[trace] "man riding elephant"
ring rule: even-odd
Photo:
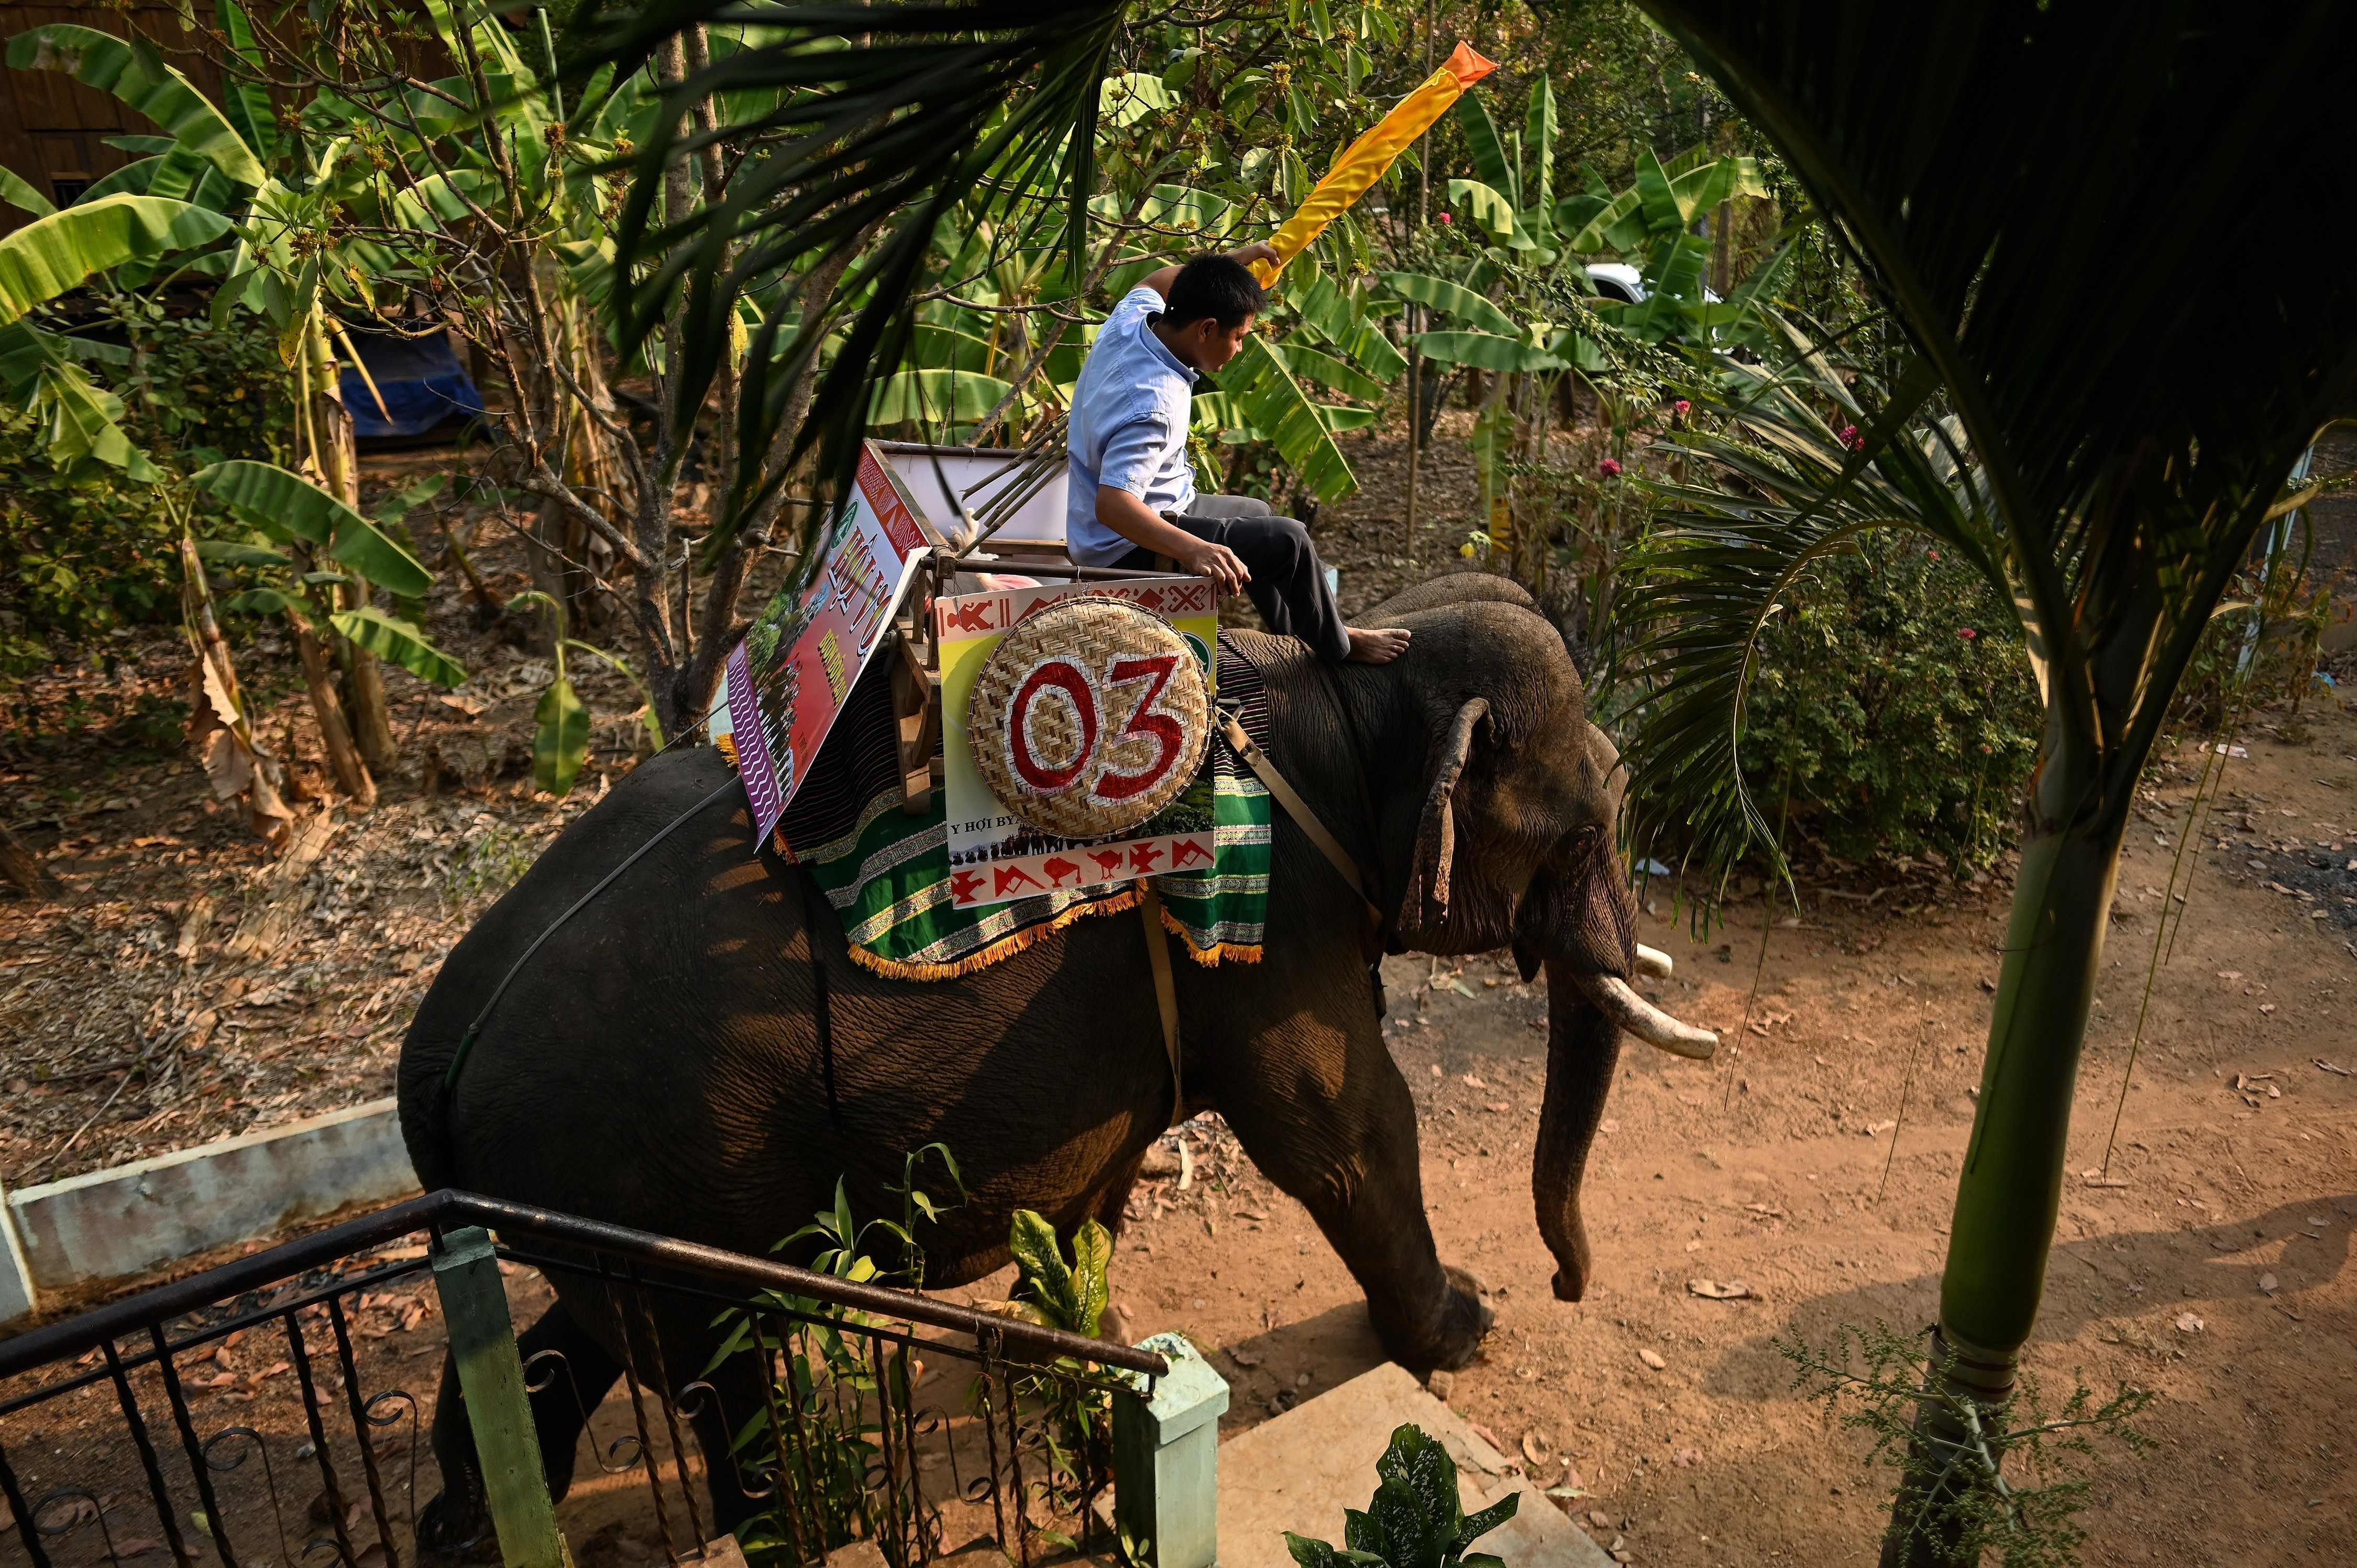
[[[963,979],[930,983],[887,978],[855,964],[805,870],[751,849],[745,801],[712,748],[658,757],[575,823],[450,954],[406,1037],[399,1073],[404,1134],[425,1186],[461,1187],[761,1255],[847,1181],[854,1206],[880,1212],[908,1152],[938,1142],[954,1152],[971,1196],[919,1233],[932,1288],[978,1280],[1005,1262],[1011,1211],[1034,1208],[1067,1232],[1092,1216],[1115,1229],[1149,1144],[1181,1116],[1216,1109],[1263,1174],[1306,1207],[1361,1285],[1384,1349],[1412,1369],[1458,1366],[1473,1357],[1491,1319],[1473,1280],[1440,1262],[1424,1209],[1414,1101],[1386,1047],[1368,970],[1372,945],[1445,955],[1512,949],[1524,974],[1548,977],[1550,1058],[1532,1177],[1538,1225],[1555,1260],[1555,1294],[1577,1301],[1590,1279],[1578,1188],[1625,1031],[1680,1055],[1706,1056],[1717,1042],[1638,997],[1634,909],[1614,839],[1621,775],[1559,633],[1510,582],[1470,573],[1407,590],[1372,618],[1414,635],[1389,664],[1328,661],[1292,639],[1240,635],[1269,693],[1270,757],[1372,883],[1383,918],[1372,938],[1364,904],[1294,821],[1275,818],[1264,959],[1214,969],[1174,963],[1186,1102],[1176,1105],[1148,957],[1136,920],[1090,918]],[[589,1406],[620,1371],[589,1286],[556,1277],[557,1304],[525,1336],[524,1353],[561,1348]],[[429,1520],[429,1540],[460,1541],[480,1517],[460,1406],[447,1378],[436,1436],[448,1491]],[[570,1391],[534,1403],[554,1487],[565,1487],[581,1419]],[[697,1309],[665,1322],[666,1365],[696,1368],[710,1359],[710,1313]],[[689,819],[516,967],[560,913],[683,813]],[[721,1529],[749,1511],[728,1464],[709,1466]],[[511,970],[454,1084],[449,1074],[461,1040]],[[760,1394],[752,1383],[723,1391],[717,1407],[752,1409]],[[759,1375],[741,1356],[711,1374],[716,1385]],[[698,1423],[708,1456],[728,1452],[714,1417]]]

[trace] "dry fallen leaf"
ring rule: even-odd
[[[1641,1348],[1638,1352],[1639,1359],[1648,1368],[1656,1370],[1665,1369],[1666,1363],[1663,1358],[1649,1348]]]
[[[2258,1287],[2262,1293],[2272,1295],[2278,1289],[2278,1281],[2272,1273],[2263,1273],[2258,1281]]]
[[[1549,1461],[1549,1447],[1544,1434],[1534,1432],[1523,1436],[1521,1444],[1522,1452],[1527,1461],[1534,1466],[1545,1466]]]
[[[1705,1278],[1688,1279],[1685,1287],[1689,1293],[1696,1296],[1715,1300],[1729,1300],[1743,1299],[1751,1295],[1750,1288],[1742,1282],[1719,1282]]]

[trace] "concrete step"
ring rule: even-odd
[[[1219,1450],[1219,1552],[1221,1568],[1293,1568],[1283,1535],[1286,1530],[1342,1544],[1345,1508],[1363,1509],[1376,1488],[1375,1464],[1398,1425],[1412,1423],[1443,1444],[1458,1464],[1462,1503],[1469,1513],[1520,1491],[1515,1518],[1473,1544],[1473,1552],[1494,1553],[1512,1568],[1614,1568],[1611,1559],[1554,1503],[1524,1481],[1509,1460],[1474,1433],[1458,1414],[1425,1390],[1404,1368],[1387,1362],[1227,1442]]]

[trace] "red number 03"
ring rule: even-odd
[[[1100,721],[1092,683],[1082,671],[1068,659],[1050,659],[1036,668],[1020,686],[1007,716],[1011,759],[1023,781],[1044,795],[1062,791],[1082,777],[1098,758]],[[1151,740],[1157,748],[1151,760],[1138,770],[1125,772],[1107,768],[1091,785],[1091,793],[1104,800],[1125,800],[1157,786],[1185,750],[1186,736],[1178,719],[1155,706],[1177,667],[1177,654],[1117,660],[1107,673],[1109,683],[1117,686],[1146,682],[1151,683],[1115,740],[1137,737]],[[1046,689],[1059,690],[1071,705],[1078,732],[1073,756],[1060,767],[1044,764],[1033,751],[1029,732],[1030,712]]]

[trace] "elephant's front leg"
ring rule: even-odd
[[[1388,1355],[1414,1370],[1461,1367],[1474,1357],[1493,1318],[1470,1275],[1440,1262],[1424,1207],[1415,1107],[1409,1090],[1385,1047],[1371,1003],[1340,1023],[1303,1012],[1237,1047],[1241,1058],[1223,1065],[1219,1107],[1260,1170],[1308,1209],[1364,1292],[1373,1323]]]

